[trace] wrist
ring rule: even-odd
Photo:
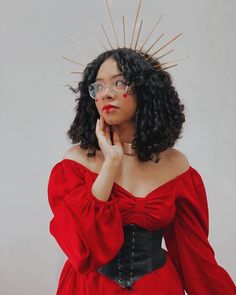
[[[103,166],[104,166],[108,168],[116,168],[120,167],[122,161],[120,159],[114,158],[108,158],[104,160]]]

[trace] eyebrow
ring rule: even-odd
[[[120,73],[115,75],[114,75],[111,77],[112,79],[120,76],[123,76],[122,73]],[[96,81],[101,80],[105,80],[102,78],[96,78],[95,82]]]

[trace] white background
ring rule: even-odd
[[[65,135],[74,117],[74,98],[71,93],[64,85],[80,78],[69,73],[80,69],[80,67],[62,60],[60,56],[65,55],[86,64],[99,53],[90,37],[91,35],[82,17],[86,18],[94,26],[98,36],[102,36],[98,23],[102,21],[112,37],[107,11],[103,0],[48,1],[10,0],[1,2],[0,17],[0,131],[1,135],[0,156],[1,181],[0,190],[1,201],[0,212],[1,219],[0,226],[1,235],[0,244],[0,293],[6,295],[18,294],[27,295],[55,294],[59,275],[66,258],[47,228],[52,217],[47,198],[47,181],[52,166],[60,159],[71,144]],[[185,33],[167,49],[175,48],[175,52],[165,59],[169,61],[189,55],[190,58],[180,62],[178,66],[170,70],[180,97],[186,108],[186,120],[182,139],[177,142],[176,147],[186,154],[190,163],[202,176],[207,189],[210,217],[210,231],[209,240],[214,249],[218,263],[226,269],[235,281],[236,275],[235,243],[236,239],[235,228],[236,220],[235,215],[236,195],[235,191],[236,177],[235,169],[236,163],[235,119],[236,103],[235,95],[236,89],[236,35],[235,0],[181,0],[177,1],[165,0],[143,0],[142,15],[144,19],[142,40],[162,13],[164,17],[158,29],[148,44],[152,44],[162,31],[166,34],[162,41],[167,41],[180,32]],[[138,1],[110,0],[116,26],[120,28],[122,14],[125,14],[130,32]],[[70,35],[84,43],[92,50],[91,54],[69,38]]]

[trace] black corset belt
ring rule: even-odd
[[[107,276],[111,279],[118,283],[122,287],[131,290],[134,283],[136,281],[144,275],[152,271],[161,267],[165,264],[166,260],[165,250],[161,248],[161,245],[163,233],[163,229],[155,231],[148,231],[142,228],[135,224],[128,224],[123,227],[124,231],[124,242],[119,252],[112,261],[101,267],[96,271]]]

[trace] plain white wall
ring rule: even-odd
[[[106,27],[109,21],[103,0],[69,1],[42,0],[42,1],[17,0],[1,1],[0,20],[1,26],[0,65],[0,131],[2,135],[0,165],[1,170],[0,181],[1,210],[0,269],[0,293],[5,295],[20,294],[28,295],[55,294],[59,275],[66,258],[53,238],[49,235],[48,226],[52,217],[47,198],[47,183],[51,167],[61,159],[67,148],[71,145],[65,135],[74,116],[74,98],[71,93],[64,85],[80,78],[69,73],[80,68],[61,59],[62,54],[83,62],[87,62],[99,54],[81,17],[86,17],[97,29],[98,35],[102,36],[98,27],[99,21],[103,21]],[[235,208],[236,160],[235,155],[236,145],[234,128],[235,124],[236,61],[235,57],[236,47],[235,18],[236,4],[235,0],[178,0],[143,0],[142,13],[144,19],[142,39],[148,33],[156,20],[163,12],[164,16],[158,31],[149,42],[150,45],[161,32],[167,33],[163,40],[168,40],[180,31],[184,33],[170,48],[175,48],[175,53],[165,60],[171,60],[189,55],[190,58],[179,63],[177,67],[170,70],[181,99],[186,107],[186,120],[183,137],[175,146],[186,154],[192,166],[200,172],[206,185],[210,215],[210,232],[209,239],[214,249],[218,263],[226,269],[234,280],[236,280],[235,235]],[[121,15],[125,14],[131,28],[138,1],[110,0],[116,26],[120,25]],[[86,51],[69,38],[70,34],[90,47],[94,55]]]

